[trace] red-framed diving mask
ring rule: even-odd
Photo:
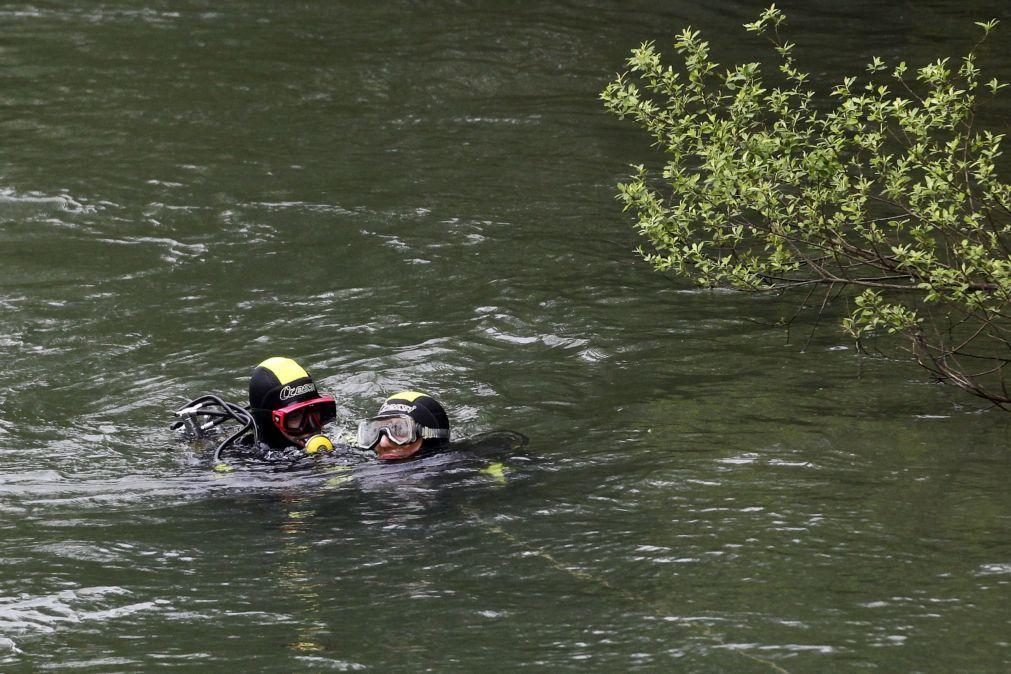
[[[319,433],[324,425],[335,420],[337,415],[336,402],[332,396],[322,396],[316,398],[294,403],[273,411],[271,415],[272,421],[276,428],[287,436],[301,436]]]

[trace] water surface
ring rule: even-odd
[[[828,317],[803,316],[789,333],[773,326],[785,308],[773,299],[695,290],[640,263],[630,221],[614,200],[614,184],[650,153],[646,137],[603,112],[596,95],[635,45],[652,38],[664,44],[687,23],[703,30],[725,64],[752,58],[761,43],[739,29],[761,9],[750,3],[588,2],[223,3],[125,1],[0,3],[0,377],[0,668],[4,671],[495,671],[520,669],[622,671],[1006,671],[1011,665],[1011,521],[1009,419],[930,381],[909,363],[859,357]],[[344,429],[404,386],[431,391],[445,401],[460,437],[506,427],[529,435],[532,461],[510,464],[503,478],[469,469],[440,475],[354,473],[324,465],[292,472],[247,468],[219,475],[167,432],[168,410],[207,390],[241,402],[252,365],[278,354],[296,357],[339,402]],[[974,38],[972,21],[1007,14],[1001,2],[797,3],[785,8],[810,72],[831,81],[874,55],[917,62],[962,53]],[[1005,126],[1011,108],[1004,101],[983,114]],[[1011,79],[1006,58],[993,73]]]

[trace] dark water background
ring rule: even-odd
[[[634,45],[651,38],[663,43],[688,23],[704,31],[723,63],[753,59],[761,43],[739,28],[761,10],[761,3],[607,2],[69,2],[0,3],[0,671],[653,671],[1005,671],[1011,668],[1011,418],[928,381],[910,365],[858,357],[827,317],[815,332],[806,317],[789,334],[771,326],[784,309],[772,299],[697,291],[649,270],[632,252],[637,240],[612,196],[628,165],[649,158],[646,138],[603,112],[596,96]],[[204,390],[242,401],[250,367],[272,354],[294,356],[339,398],[345,427],[406,385],[439,394],[463,436],[506,427],[528,434],[533,461],[496,476],[464,471],[435,480],[409,473],[363,480],[326,470],[213,473],[167,433],[168,410]],[[786,3],[800,58],[814,75],[833,82],[876,55],[915,63],[963,53],[976,36],[972,20],[1005,18],[991,51],[991,73],[1011,80],[1005,2]],[[983,118],[1005,132],[1011,107],[1005,96]]]

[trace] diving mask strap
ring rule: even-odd
[[[447,439],[450,437],[450,433],[449,429],[435,429],[422,426],[417,426],[420,430],[419,437],[422,439]]]

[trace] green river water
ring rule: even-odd
[[[638,238],[613,196],[629,165],[650,159],[648,138],[604,112],[596,96],[640,41],[668,41],[688,23],[704,31],[722,63],[751,60],[763,46],[739,26],[757,17],[761,3],[440,1],[343,2],[38,0],[0,6],[0,672],[373,671],[1005,672],[1011,668],[1011,417],[930,381],[912,364],[859,356],[829,317],[802,316],[789,335],[772,324],[795,302],[699,290],[651,270],[634,253]],[[244,468],[220,475],[167,431],[171,409],[205,390],[242,402],[250,368],[273,354],[297,358],[337,398],[344,430],[401,387],[430,391],[445,401],[458,438],[504,428],[527,434],[526,462],[509,462],[502,477],[471,469],[335,471]],[[991,73],[1011,80],[1005,2],[838,2],[785,3],[800,59],[815,76],[835,81],[875,56],[914,63],[962,54],[975,38],[974,19],[1005,18],[992,49]],[[986,113],[1000,131],[1011,114],[1007,97]]]

